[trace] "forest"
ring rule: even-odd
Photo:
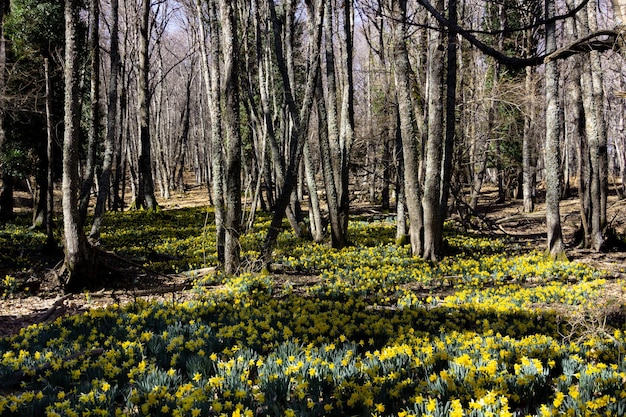
[[[557,416],[626,416],[626,256],[626,165],[624,43],[626,3],[619,0],[350,0],[1,0],[0,15],[0,415],[31,416]]]

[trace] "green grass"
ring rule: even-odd
[[[183,303],[145,302],[93,311],[21,330],[20,334],[0,341],[0,415],[240,416],[409,415],[453,416],[560,415],[624,415],[626,411],[626,339],[623,319],[605,315],[610,304],[621,302],[606,296],[607,279],[601,272],[577,263],[553,262],[540,253],[508,241],[470,236],[448,229],[447,242],[456,254],[437,264],[410,257],[407,248],[394,245],[393,223],[384,219],[371,222],[358,220],[350,223],[351,246],[340,251],[298,240],[285,230],[274,258],[294,274],[292,280],[245,272],[235,278],[217,274],[197,278],[196,299]],[[215,265],[215,247],[211,212],[203,207],[149,214],[139,212],[107,215],[102,241],[107,248],[140,261],[153,270],[168,272]],[[242,252],[252,260],[257,255],[269,217],[264,216],[242,241]],[[0,240],[16,233],[23,245],[41,245],[20,226],[0,231]],[[303,274],[316,275],[315,285],[296,287]],[[574,324],[563,311],[577,312],[589,325]],[[154,252],[177,257],[173,262],[151,261]],[[204,284],[221,281],[219,289]],[[614,287],[624,289],[624,283],[609,282]]]

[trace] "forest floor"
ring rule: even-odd
[[[27,271],[13,271],[0,264],[0,279],[11,274],[29,275],[26,284],[33,286],[27,291],[20,291],[0,301],[0,337],[15,334],[22,328],[34,323],[50,322],[60,316],[80,313],[89,309],[105,307],[112,304],[125,304],[141,298],[180,302],[195,296],[192,290],[193,274],[185,273],[173,275],[156,274],[132,262],[111,255],[117,270],[124,270],[126,277],[134,277],[113,287],[103,288],[98,291],[75,294],[64,294],[50,277],[62,260],[61,256],[27,255],[34,257],[30,263],[33,267]],[[510,200],[503,204],[497,204],[494,190],[487,189],[482,195],[479,204],[479,216],[473,216],[472,225],[476,232],[499,236],[510,236],[515,241],[541,248],[546,246],[545,219],[545,204],[537,204],[533,213],[523,213],[521,200]],[[578,248],[574,244],[576,231],[580,225],[579,202],[577,197],[572,197],[561,202],[561,215],[568,259],[586,264],[608,272],[612,278],[626,278],[626,248],[614,248],[603,253]],[[165,210],[207,205],[207,192],[204,186],[192,186],[184,194],[177,194],[166,200],[160,200],[159,204]],[[614,196],[610,196],[608,206],[608,219],[611,229],[619,236],[626,236],[626,200],[619,200]],[[300,288],[319,283],[319,277],[311,275],[294,276],[290,274],[289,281]],[[30,210],[29,193],[19,193],[17,202],[22,202],[16,211]],[[376,206],[354,204],[355,210],[361,213],[380,213]],[[620,293],[607,295],[625,302],[626,296]],[[285,280],[284,276],[276,275],[275,280],[279,283]],[[612,286],[607,286],[607,291],[611,290]]]

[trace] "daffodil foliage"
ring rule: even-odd
[[[275,260],[289,267],[295,282],[265,274],[244,273],[236,277],[217,275],[197,278],[197,298],[183,303],[138,301],[126,306],[115,305],[23,329],[18,335],[0,340],[0,416],[18,416],[466,416],[626,415],[626,336],[623,322],[614,320],[595,332],[571,325],[562,311],[593,311],[609,283],[623,289],[625,284],[609,280],[601,272],[577,263],[554,262],[526,247],[502,240],[457,234],[449,228],[447,242],[455,255],[435,265],[409,256],[408,248],[395,246],[391,221],[356,221],[350,227],[352,246],[339,251],[295,239],[285,231]],[[108,247],[145,262],[149,267],[175,270],[215,264],[215,248],[205,210],[190,210],[152,214],[152,225],[137,227],[139,213],[112,216],[102,240]],[[243,251],[252,260],[260,245],[264,223],[243,238]],[[167,266],[150,262],[149,251],[176,255],[178,264]],[[303,274],[315,275],[314,285],[302,286],[294,278]]]

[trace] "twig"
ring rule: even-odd
[[[491,230],[497,229],[506,234],[507,235],[512,235],[514,234],[507,231],[495,221],[488,219],[487,216],[479,212],[470,205],[464,201],[460,201],[471,213],[484,222],[484,224],[488,226]]]

